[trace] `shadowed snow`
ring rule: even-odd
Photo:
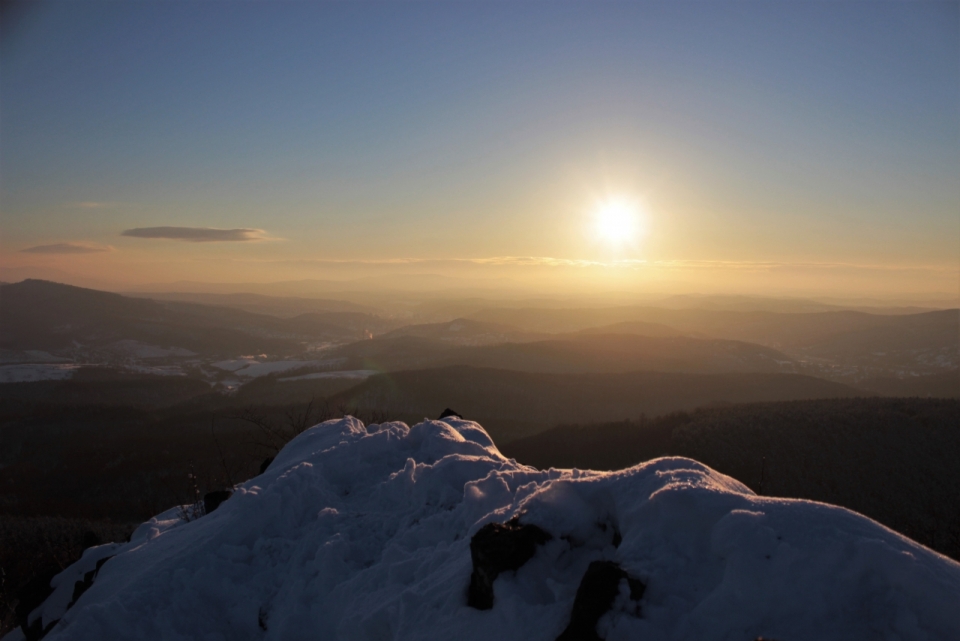
[[[592,560],[612,560],[648,586],[638,612],[628,599],[619,599],[596,627],[605,639],[753,639],[759,636],[790,640],[960,638],[956,601],[960,591],[959,565],[849,510],[808,501],[760,498],[737,481],[686,458],[661,458],[621,471],[537,470],[504,458],[479,424],[457,419],[366,426],[352,417],[316,425],[286,445],[264,474],[245,483],[212,514],[185,524],[173,509],[144,523],[101,569],[95,581],[47,638],[54,639],[350,639],[554,639],[566,626],[580,579]],[[517,516],[553,535],[522,568],[496,578],[494,609],[482,612],[466,606],[466,591],[471,571],[470,537],[486,523]]]

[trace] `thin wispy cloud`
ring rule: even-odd
[[[35,246],[19,250],[23,253],[46,254],[86,254],[107,252],[114,251],[113,247],[87,243],[66,242]]]
[[[255,264],[275,264],[322,267],[405,267],[439,268],[462,266],[477,266],[601,268],[676,270],[703,270],[708,271],[725,270],[760,271],[797,270],[838,270],[956,272],[956,268],[950,265],[922,264],[819,262],[693,260],[677,260],[620,259],[607,261],[561,258],[545,256],[495,256],[491,257],[456,258],[380,258],[362,259],[310,258],[281,259],[235,258],[205,258],[200,260],[236,262]]]
[[[201,227],[186,227],[164,226],[162,227],[150,227],[129,229],[122,232],[121,236],[149,239],[156,239],[177,240],[189,242],[243,242],[268,240],[265,230],[249,228],[224,229]]]
[[[111,209],[119,206],[123,203],[114,202],[96,201],[82,201],[80,202],[69,203],[68,206],[83,209]]]

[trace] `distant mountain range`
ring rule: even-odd
[[[458,345],[483,345],[503,343],[529,342],[549,338],[549,334],[525,331],[511,326],[485,322],[464,318],[458,318],[447,322],[409,325],[391,331],[379,337],[387,340],[406,336],[437,340]]]
[[[292,317],[307,313],[352,312],[375,316],[379,310],[373,307],[343,300],[281,296],[274,296],[250,293],[225,293],[159,292],[146,294],[134,292],[125,295],[140,298],[148,298],[156,300],[178,301],[234,308],[254,313],[286,317]]]
[[[335,312],[304,314],[287,319],[230,308],[177,301],[156,301],[37,280],[27,280],[19,283],[0,286],[0,348],[11,350],[43,350],[69,348],[80,345],[101,346],[124,340],[133,340],[164,347],[181,347],[199,354],[225,355],[300,352],[304,341],[339,340],[357,340],[365,337],[365,328],[381,326],[384,322],[376,316],[354,312]]]
[[[548,340],[513,342],[467,347],[420,336],[401,336],[389,337],[348,345],[331,352],[336,356],[346,359],[352,369],[396,370],[456,365],[463,365],[519,371],[550,373],[604,373],[638,371],[684,372],[689,373],[755,372],[794,372],[795,364],[791,358],[775,350],[744,342],[677,337],[655,337],[625,334],[574,334]]]
[[[886,377],[870,378],[857,383],[857,387],[881,396],[890,396],[931,398],[960,398],[960,370],[955,369],[945,372],[921,376],[913,376],[904,378]]]
[[[903,349],[944,345],[957,345],[960,310],[954,309],[933,311],[916,314],[872,314],[857,311],[799,312],[784,313],[761,311],[708,310],[696,308],[677,309],[632,306],[625,307],[570,309],[524,308],[487,308],[469,316],[474,320],[509,325],[529,331],[553,333],[573,332],[631,322],[655,323],[686,334],[694,333],[705,336],[795,348],[828,347],[845,342],[858,335],[868,336],[856,342],[859,348]]]
[[[959,366],[958,351],[960,347],[960,309],[950,309],[913,314],[885,315],[853,311],[797,313],[751,312],[693,309],[669,309],[650,307],[620,307],[596,309],[519,309],[505,308],[480,310],[469,317],[484,322],[507,324],[532,332],[614,331],[628,323],[650,323],[670,328],[685,335],[752,342],[779,350],[793,358],[824,359],[839,367],[848,366],[872,367],[891,370],[928,367],[926,373]]]
[[[265,354],[272,360],[287,358],[345,370],[395,371],[460,366],[549,374],[653,372],[697,374],[756,373],[798,373],[850,384],[875,394],[944,395],[953,384],[960,361],[958,349],[959,310],[944,310],[914,314],[884,315],[850,311],[791,313],[680,308],[622,307],[587,309],[541,308],[488,308],[476,310],[469,316],[438,323],[402,325],[402,321],[361,311],[368,308],[344,301],[297,299],[248,294],[201,295],[164,294],[189,300],[152,300],[28,279],[19,283],[0,285],[0,347],[6,354],[35,352],[40,360],[8,362],[55,362],[64,356],[86,363],[95,362],[95,350],[123,344],[126,353],[191,354],[208,360]],[[87,350],[89,358],[79,358],[76,350]],[[220,304],[231,302],[249,308],[240,309]],[[269,315],[248,309],[270,310]],[[200,304],[208,299],[219,304]]]

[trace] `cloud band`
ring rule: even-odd
[[[67,242],[65,243],[59,243],[35,246],[19,250],[24,253],[47,254],[83,254],[107,252],[112,251],[113,247],[88,244]]]
[[[266,240],[265,230],[247,228],[229,229],[223,229],[200,227],[181,227],[165,226],[163,227],[155,227],[137,228],[125,230],[120,234],[123,236],[150,239],[159,239],[178,240],[190,242],[240,242]]]

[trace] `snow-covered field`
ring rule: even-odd
[[[573,470],[536,470],[503,458],[480,425],[456,419],[366,426],[350,417],[317,425],[286,445],[264,474],[245,483],[213,513],[184,523],[174,508],[141,525],[128,544],[93,548],[55,580],[57,591],[35,614],[47,623],[63,616],[47,639],[361,640],[400,639],[554,640],[566,627],[580,580],[592,560],[612,560],[647,586],[638,606],[627,597],[627,583],[595,629],[603,639],[753,640],[760,636],[785,641],[875,639],[960,639],[960,565],[846,509],[807,501],[757,497],[740,483],[687,458],[662,458],[611,474]],[[486,523],[505,522],[518,514],[522,523],[537,525],[552,536],[523,566],[496,578],[492,610],[469,608],[466,595],[472,569],[470,538]],[[109,555],[89,589],[63,614],[78,581]]]
[[[65,380],[72,377],[80,365],[68,364],[16,364],[14,365],[0,365],[0,383],[32,382],[52,380]]]
[[[342,378],[362,380],[379,373],[375,370],[339,370],[335,371],[317,372],[290,377],[279,378],[277,382],[286,382],[304,380]]]
[[[258,363],[259,361],[251,357],[249,358],[242,358],[225,360],[212,363],[210,364],[214,367],[226,371],[235,372],[239,370]]]
[[[0,364],[56,363],[67,363],[72,362],[70,359],[53,355],[46,351],[40,350],[12,350],[0,349]]]
[[[222,370],[229,371],[246,378],[254,378],[309,367],[328,367],[337,362],[335,359],[302,361],[298,360],[268,361],[261,362],[251,358],[240,358],[212,363],[212,366]]]
[[[162,347],[154,345],[146,344],[133,340],[126,339],[114,342],[104,349],[120,353],[131,358],[149,359],[170,358],[185,358],[196,356],[196,353],[181,347]]]
[[[182,367],[178,365],[159,365],[155,366],[143,365],[129,365],[124,368],[127,371],[158,376],[186,376],[186,372],[184,372]]]

